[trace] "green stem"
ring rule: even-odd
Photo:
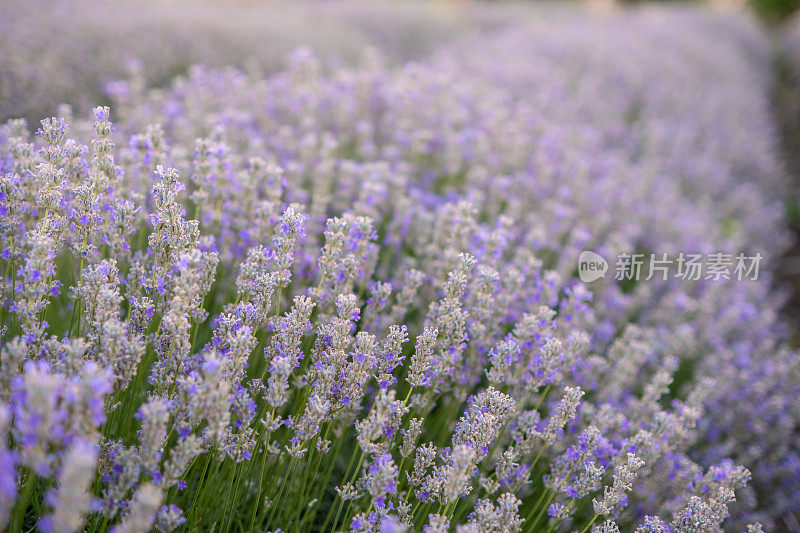
[[[357,447],[352,453],[343,477],[346,478],[350,475],[350,470],[355,462],[357,456],[357,452],[361,449]],[[334,529],[339,518],[339,514],[343,505],[343,501],[341,498],[337,498],[338,500],[336,507],[338,507],[338,510],[336,514],[336,517],[333,523]],[[322,531],[325,531],[333,512],[334,506],[331,506],[326,516],[325,522],[323,524]]]
[[[227,524],[228,517],[230,508],[229,509],[230,499],[234,483],[237,478],[237,473],[241,463],[237,463],[233,469],[233,474],[229,482],[225,503],[225,512],[223,516],[223,527]],[[223,530],[227,530],[227,528],[223,528]]]
[[[556,490],[545,489],[533,509],[528,518],[538,509],[538,512],[533,523],[536,526],[542,517],[545,511],[549,506],[552,500],[558,492],[563,484],[569,477],[572,470],[570,469],[564,477],[559,482],[555,489]],[[550,494],[543,506],[539,510],[538,507],[545,495],[546,494]]]
[[[288,466],[286,470],[286,473],[282,481],[277,495],[274,501],[272,501],[270,507],[270,512],[267,521],[267,526],[270,525],[275,512],[279,506],[282,499],[284,490],[286,487],[294,467],[296,461],[296,457],[293,457]]]
[[[315,497],[319,503],[322,499],[328,486],[342,444],[344,440],[344,433],[337,441],[337,445],[332,454],[326,473],[324,477],[324,481],[320,484]],[[312,524],[319,509],[319,505],[315,505],[312,511],[308,513],[301,524],[301,530],[303,523],[310,519]],[[349,468],[351,465],[348,465],[348,470]]]
[[[593,524],[597,519],[599,516],[599,514],[595,514],[588,524],[582,529],[580,533],[585,533]]]
[[[198,481],[197,487],[193,497],[193,500],[188,512],[187,515],[186,527],[188,528],[191,521],[190,519],[193,515],[194,510],[197,503],[199,494],[201,493],[205,486],[206,482],[206,475],[208,471],[208,468],[211,462],[211,455],[209,454],[206,458],[205,464],[201,475]]]
[[[30,471],[26,471],[24,478],[24,488],[22,492],[14,505],[9,523],[9,527],[8,531],[22,531],[24,518],[27,510],[30,498],[32,494],[35,483],[35,477]]]
[[[348,483],[352,485],[355,481],[360,471],[365,456],[363,452],[359,447],[360,453],[360,458],[352,475]],[[353,505],[353,500],[348,501],[347,510],[344,519],[344,523],[347,524],[350,519]],[[334,521],[333,525],[334,529],[338,524]]]

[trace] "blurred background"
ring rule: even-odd
[[[124,2],[89,0],[41,0],[34,2],[0,0],[0,50],[11,51],[0,56],[0,120],[21,116],[33,120],[54,112],[54,106],[61,103],[84,107],[107,102],[109,83],[137,72],[147,86],[163,86],[194,63],[215,67],[231,66],[269,72],[281,67],[289,52],[301,44],[308,47],[329,66],[356,61],[365,46],[378,46],[383,57],[391,63],[402,63],[431,53],[436,46],[472,31],[491,30],[522,19],[548,19],[579,10],[601,13],[623,9],[636,9],[646,4],[681,6],[700,4],[689,0],[650,2],[634,0],[568,0],[561,2],[423,0],[404,2],[378,1],[360,2],[353,0],[301,2],[250,0],[129,0]],[[800,0],[707,0],[716,9],[752,10],[778,35],[800,26],[800,18],[792,16],[800,5]]]

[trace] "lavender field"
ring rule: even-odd
[[[800,532],[800,361],[795,327],[782,311],[790,294],[779,279],[783,257],[796,245],[786,213],[795,191],[773,108],[778,53],[800,89],[800,23],[776,36],[746,12],[697,5],[603,9],[580,4],[380,3],[167,3],[46,0],[28,3],[0,0],[0,527],[8,531],[423,532]]]

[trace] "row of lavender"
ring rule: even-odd
[[[467,39],[417,63],[392,70],[373,52],[357,68],[326,71],[308,51],[298,50],[283,72],[267,77],[197,67],[166,90],[147,91],[138,78],[112,85],[114,127],[108,108],[95,108],[92,122],[70,116],[44,121],[35,137],[22,121],[11,121],[0,132],[3,285],[2,430],[0,517],[13,529],[35,525],[45,530],[253,529],[389,531],[506,531],[579,530],[709,531],[755,520],[771,528],[791,526],[800,477],[797,449],[799,370],[775,313],[781,299],[770,291],[770,262],[787,244],[780,217],[782,182],[769,115],[765,43],[756,28],[741,18],[690,11],[642,11],[599,18],[584,16]],[[766,257],[757,281],[676,278],[579,283],[574,274],[583,249],[611,258],[623,253],[742,253]]]
[[[395,64],[427,54],[440,45],[466,33],[503,26],[521,10],[513,5],[468,5],[457,7],[448,3],[419,3],[411,5],[384,0],[366,3],[355,0],[298,3],[284,0],[265,5],[251,1],[208,2],[135,0],[110,4],[100,0],[40,0],[36,2],[0,1],[0,49],[10,51],[0,56],[0,121],[23,116],[31,120],[54,113],[54,106],[65,101],[84,110],[106,101],[104,85],[135,70],[150,85],[162,86],[196,62],[215,67],[236,66],[258,72],[273,72],[283,67],[286,55],[302,43],[333,63],[351,64],[366,46],[375,46]]]

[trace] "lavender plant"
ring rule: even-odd
[[[776,312],[781,296],[771,291],[769,265],[757,281],[660,279],[582,284],[574,272],[579,251],[592,248],[607,256],[638,249],[672,253],[689,250],[778,254],[789,242],[775,208],[784,186],[768,110],[764,39],[742,18],[695,11],[644,11],[601,18],[567,17],[554,28],[534,23],[466,37],[417,62],[394,68],[370,51],[357,67],[327,68],[305,48],[290,55],[286,68],[272,75],[197,67],[165,89],[151,91],[136,77],[113,85],[113,107],[45,119],[34,132],[22,118],[0,126],[0,265],[4,272],[0,325],[0,523],[11,530],[220,531],[719,531],[759,520],[769,528],[790,527],[798,506],[798,364]]]

